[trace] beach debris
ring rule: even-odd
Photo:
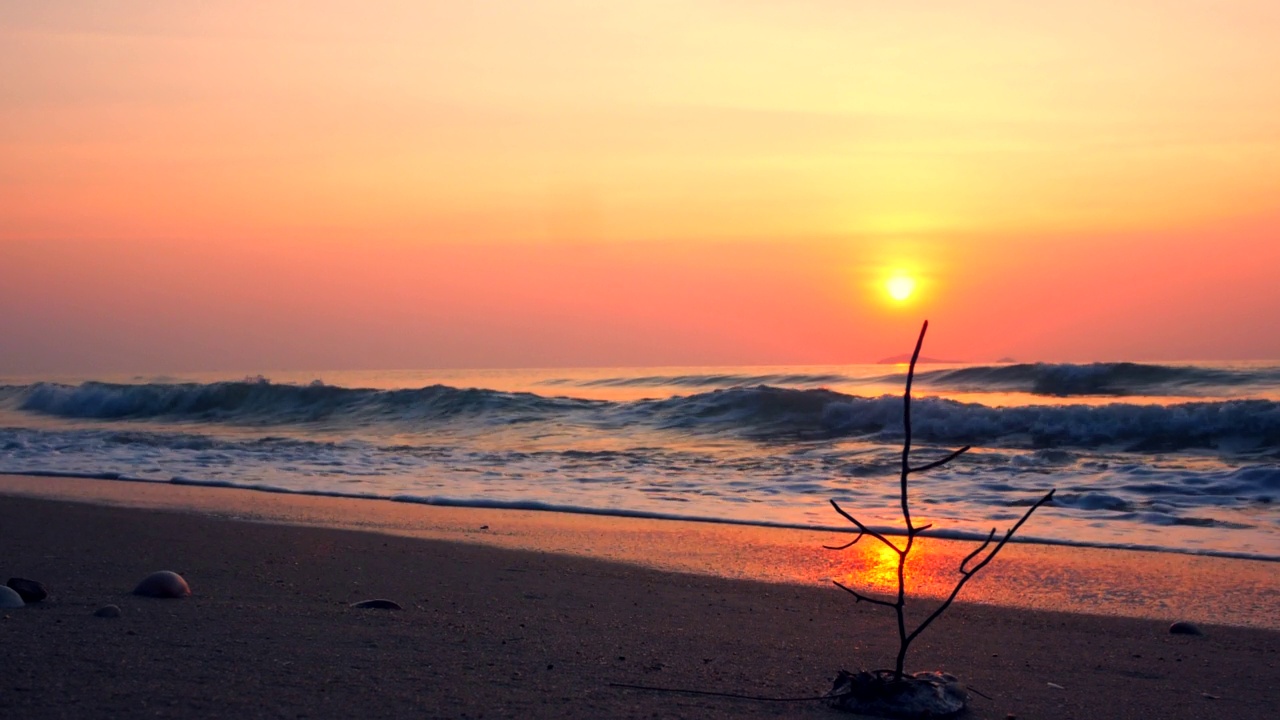
[[[402,606],[392,600],[378,598],[380,599],[373,599],[352,603],[349,607],[360,609],[375,609],[398,610],[403,610]]]
[[[1059,684],[1052,682],[1047,682],[1047,686],[1051,688],[1062,690],[1066,689],[1065,687]]]
[[[122,613],[121,609],[117,605],[109,604],[97,608],[93,614],[95,617],[108,618],[117,618],[121,617]]]
[[[145,578],[133,589],[133,594],[146,597],[179,599],[188,597],[192,594],[189,586],[182,576],[172,571],[156,571]]]
[[[1172,623],[1169,629],[1169,634],[1192,635],[1199,636],[1204,634],[1198,626],[1190,622],[1182,621]]]
[[[0,586],[0,608],[8,609],[24,607],[26,604],[18,592],[7,586]]]
[[[1220,697],[1206,692],[1202,692],[1201,695],[1204,699],[1215,700],[1220,699]]]
[[[855,601],[893,609],[896,615],[899,643],[894,670],[859,674],[857,687],[861,693],[877,693],[886,710],[882,712],[858,711],[892,717],[912,717],[912,715],[893,714],[899,697],[905,702],[915,696],[902,689],[906,683],[920,675],[908,675],[904,670],[906,656],[911,643],[949,608],[967,582],[988,565],[1036,510],[1052,501],[1056,490],[1051,489],[1028,507],[1020,519],[997,540],[994,526],[980,544],[960,562],[957,570],[959,577],[949,596],[912,630],[908,630],[906,618],[906,564],[916,539],[932,527],[932,522],[918,525],[913,522],[909,500],[909,476],[949,464],[972,448],[967,445],[934,460],[917,465],[911,463],[912,438],[911,405],[914,374],[929,323],[924,321],[908,366],[903,397],[903,443],[899,480],[901,508],[906,532],[895,542],[883,533],[869,527],[841,507],[834,498],[829,501],[837,513],[856,527],[857,533],[850,542],[824,548],[837,551],[848,549],[868,536],[885,546],[897,559],[897,593],[892,599],[872,597],[833,579],[835,585],[854,597]],[[961,709],[967,696],[962,689],[957,693],[947,692],[947,698],[961,698]],[[885,681],[881,674],[890,673],[892,682]],[[841,678],[850,674],[841,670]]]
[[[14,590],[27,604],[39,602],[48,597],[48,592],[46,586],[37,581],[14,577],[10,577],[5,585]]]
[[[936,718],[952,716],[963,711],[969,699],[965,688],[955,676],[942,672],[932,671],[900,676],[893,670],[862,671],[855,673],[841,670],[835,680],[829,695],[833,707],[840,710],[862,714],[893,718]]]

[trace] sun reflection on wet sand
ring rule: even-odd
[[[870,539],[866,540],[871,546],[864,550],[855,561],[853,569],[842,577],[841,582],[851,587],[861,587],[867,591],[891,594],[896,594],[898,581],[897,575],[899,560],[899,555],[894,549]],[[910,591],[914,562],[914,554],[908,557],[908,562],[904,570],[905,585]]]
[[[831,578],[855,589],[873,594],[896,595],[898,583],[898,552],[872,538],[868,537],[857,545],[844,551],[845,557],[836,561]],[[916,537],[904,568],[904,585],[908,594],[936,598],[946,596],[960,578],[957,568],[962,556],[955,543],[940,542],[923,537]],[[889,537],[896,545],[906,542],[904,537]]]
[[[846,550],[834,553],[821,546],[848,543],[850,533],[515,510],[426,506],[414,504],[204,488],[157,483],[108,482],[71,478],[0,476],[0,495],[25,495],[99,504],[205,513],[243,520],[340,528],[611,560],[670,571],[782,584],[826,587],[842,601],[853,601],[830,583],[834,580],[889,601],[896,592],[896,555],[871,537]],[[996,561],[966,586],[957,600],[1032,609],[1168,619],[1174,607],[1179,620],[1280,628],[1275,609],[1280,593],[1280,577],[1273,562],[1165,553],[1014,543],[1006,547]],[[956,586],[959,562],[979,545],[974,542],[918,537],[905,568],[909,598],[941,600]],[[906,540],[900,536],[889,536],[896,543]]]

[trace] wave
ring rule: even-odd
[[[550,422],[619,430],[631,427],[699,433],[722,433],[759,441],[776,441],[857,438],[891,441],[901,435],[901,397],[862,398],[826,389],[794,389],[769,386],[737,387],[663,399],[622,402],[598,401],[436,385],[412,390],[353,389],[317,384],[301,386],[245,381],[239,382],[128,385],[91,382],[76,386],[47,383],[0,389],[0,397],[23,411],[64,418],[99,420],[160,420],[270,426],[345,426],[394,425],[398,432],[428,432],[434,429]],[[1274,451],[1280,444],[1280,403],[1267,400],[1201,401],[1167,405],[1110,404],[1099,406],[1070,405],[997,407],[926,397],[913,402],[913,433],[919,442],[1004,447],[1094,447],[1149,452],[1204,448],[1235,452]]]
[[[991,366],[976,366],[925,371],[916,375],[924,386],[970,392],[1011,391],[1058,397],[1085,396],[1181,396],[1219,393],[1223,389],[1248,387],[1260,383],[1273,385],[1280,382],[1280,371],[1275,368],[1237,369],[1115,362],[1083,364],[1060,364],[1038,363]]]
[[[482,415],[508,422],[529,421],[553,412],[594,404],[590,401],[479,389],[461,389],[439,385],[410,390],[383,390],[353,389],[314,383],[303,386],[272,383],[263,379],[234,382],[162,384],[121,384],[89,382],[74,386],[52,383],[39,383],[19,389],[18,409],[57,417],[106,420],[162,418],[184,420],[268,424],[317,423],[331,420],[365,422],[385,420],[433,421],[468,415]],[[0,396],[15,394],[12,387]]]
[[[1280,403],[1263,400],[1192,402],[1166,406],[1129,404],[993,407],[938,398],[924,398],[913,401],[912,428],[915,439],[932,443],[1035,447],[1102,447],[1124,445],[1124,449],[1147,452],[1191,448],[1230,448],[1244,450],[1280,445]],[[859,398],[827,390],[791,390],[764,386],[718,391],[662,401],[640,402],[672,428],[691,429],[709,425],[738,427],[744,434],[759,439],[815,439],[849,437],[897,438],[901,433],[901,397]]]
[[[920,386],[943,392],[1019,392],[1052,397],[1100,396],[1184,396],[1189,397],[1216,396],[1260,385],[1280,390],[1280,367],[1221,367],[1149,364],[1129,362],[1099,362],[1086,364],[1027,363],[1004,365],[980,365],[922,370],[915,375]],[[542,387],[591,388],[665,388],[692,390],[707,388],[723,389],[761,385],[796,388],[900,385],[904,374],[814,372],[738,373],[737,372],[664,374],[548,378],[535,383]]]
[[[600,387],[620,388],[631,387],[664,387],[687,388],[717,387],[724,388],[759,385],[784,386],[805,386],[855,383],[863,381],[853,376],[831,373],[775,373],[759,374],[710,373],[700,374],[625,376],[583,379],[571,378],[555,378],[539,381],[537,385],[555,387],[581,387],[585,388]]]

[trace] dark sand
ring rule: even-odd
[[[621,689],[612,682],[778,696],[821,694],[837,670],[886,667],[897,649],[891,610],[865,605],[830,587],[750,581],[659,571],[619,562],[461,542],[322,528],[255,523],[171,510],[104,506],[0,494],[0,574],[45,581],[53,596],[41,604],[3,612],[0,629],[0,717],[162,717],[588,717],[847,717],[816,703],[774,703]],[[970,718],[1262,718],[1280,709],[1280,632],[1264,629],[1206,625],[1203,638],[1168,634],[1168,619],[1133,619],[958,604],[913,645],[908,669],[945,669],[993,698],[974,697]],[[148,600],[127,594],[140,578],[159,568],[181,572],[195,593],[187,600]],[[489,517],[494,528],[546,519],[545,548],[560,549],[563,515],[471,510],[457,517]],[[1223,574],[1259,572],[1273,578],[1261,591],[1273,593],[1276,566],[1184,557],[1194,570],[1176,577],[1189,584],[1209,566]],[[633,546],[643,531],[608,518],[588,518],[573,526],[607,547],[615,525]],[[427,513],[441,509],[323,498],[355,517],[368,512]],[[1149,572],[1149,553],[1119,553],[1107,562],[1129,564],[1138,578]],[[355,610],[348,604],[377,596],[397,600],[405,611]],[[123,608],[119,619],[93,618],[94,609],[109,602]],[[170,488],[156,493],[218,495],[222,490]],[[298,499],[247,493],[288,505]],[[671,554],[669,539],[655,544],[654,552]],[[1174,568],[1183,556],[1160,557],[1159,562]],[[1275,610],[1275,594],[1254,601]]]

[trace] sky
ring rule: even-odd
[[[0,0],[0,374],[237,370],[865,363],[909,350],[922,319],[932,321],[926,355],[979,362],[1008,358],[1026,361],[1280,359],[1280,42],[1280,4],[1270,0],[1010,1],[709,0],[239,1],[195,3]],[[885,284],[897,275],[915,282],[905,301],[891,298]]]

